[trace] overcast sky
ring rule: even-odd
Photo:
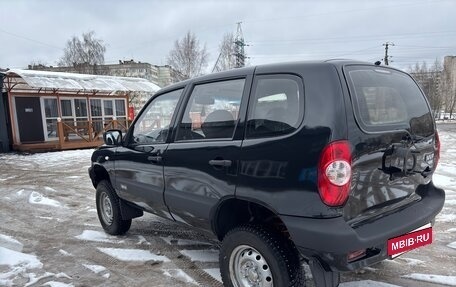
[[[105,57],[106,63],[116,63],[120,60],[132,59],[153,64],[164,65],[175,40],[182,37],[189,30],[195,33],[203,45],[205,44],[210,55],[207,70],[211,69],[218,55],[218,45],[226,32],[236,32],[236,22],[242,21],[243,34],[247,44],[246,51],[250,65],[285,61],[339,58],[349,58],[374,62],[383,58],[385,41],[394,42],[395,46],[390,48],[391,65],[402,69],[418,61],[432,62],[437,58],[443,60],[444,55],[456,55],[456,0],[449,0],[337,1],[266,0],[261,1],[233,0],[218,1],[188,0],[148,1],[144,0],[122,1],[96,1],[44,0],[38,1],[0,0],[0,68],[24,68],[33,61],[53,66],[63,54],[63,48],[70,37],[94,30],[98,38],[102,39],[108,48]]]

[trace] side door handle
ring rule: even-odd
[[[210,160],[209,163],[209,165],[216,167],[230,167],[232,165],[232,161],[230,160]]]
[[[147,159],[152,162],[158,164],[162,162],[162,157],[160,156],[148,156]]]

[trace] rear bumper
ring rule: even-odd
[[[365,223],[354,228],[348,225],[342,217],[323,219],[281,216],[294,242],[304,257],[315,257],[326,263],[331,270],[338,271],[349,271],[373,264],[387,258],[387,239],[402,235],[433,221],[442,208],[445,200],[445,191],[434,186],[432,182],[425,186],[420,186],[417,192],[422,198],[420,201],[374,221]],[[347,254],[362,249],[369,249],[366,256],[353,262],[347,262]]]

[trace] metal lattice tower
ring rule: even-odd
[[[245,43],[242,31],[241,22],[237,22],[237,30],[235,40],[235,48],[236,68],[244,67],[245,65],[245,61],[246,57],[244,47],[247,46]]]

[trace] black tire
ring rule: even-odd
[[[250,285],[241,282],[247,280],[258,280],[259,286],[272,286],[276,287],[305,286],[305,280],[304,271],[300,262],[298,251],[292,242],[279,234],[268,230],[264,227],[255,225],[243,225],[233,229],[227,233],[222,243],[219,256],[221,276],[225,287],[242,287]],[[249,272],[249,268],[240,268],[248,265],[251,269],[260,271]],[[233,274],[230,273],[230,264],[233,271]],[[239,270],[237,276],[235,270]],[[237,269],[233,266],[240,266]],[[249,277],[244,275],[248,273]]]
[[[121,200],[117,195],[109,181],[103,180],[98,183],[96,191],[96,200],[97,212],[99,220],[102,226],[106,233],[113,235],[120,235],[126,233],[130,228],[132,220],[123,220],[121,216],[120,207],[119,201]],[[103,205],[104,201],[107,205]]]

